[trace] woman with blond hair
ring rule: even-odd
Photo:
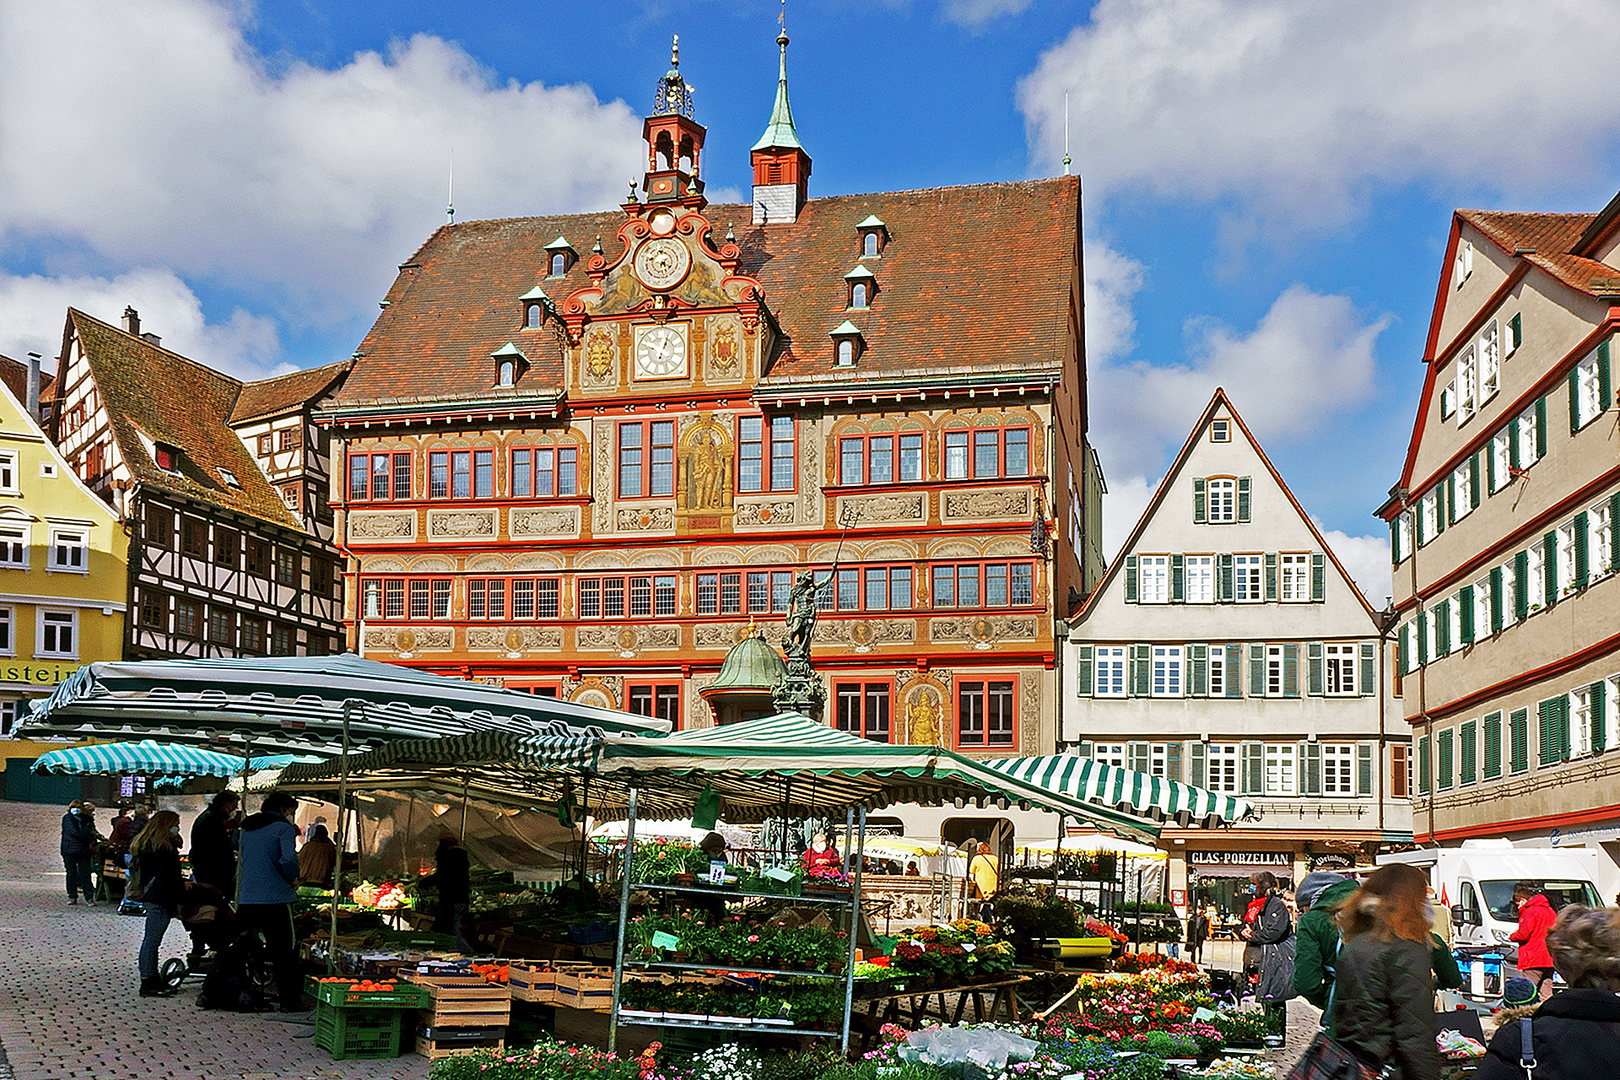
[[[184,886],[180,871],[179,849],[181,845],[180,818],[174,811],[161,810],[153,814],[131,843],[130,875],[145,911],[145,931],[138,955],[138,968],[140,979],[139,996],[168,996],[179,988],[166,988],[159,976],[158,953],[164,935],[182,900]]]
[[[1438,1080],[1441,1065],[1435,1041],[1434,980],[1430,963],[1430,911],[1427,897],[1428,877],[1419,869],[1403,863],[1378,868],[1344,903],[1336,917],[1343,943],[1337,958],[1332,1006],[1333,1029],[1338,1042],[1375,1072],[1388,1065],[1391,1080]]]
[[[1522,1080],[1526,1072],[1522,1059],[1523,1037],[1528,1026],[1535,1080],[1579,1080],[1614,1075],[1620,1058],[1620,909],[1591,909],[1571,904],[1560,911],[1546,941],[1556,971],[1570,985],[1550,997],[1527,1019],[1503,1023],[1498,1029],[1476,1074],[1478,1080]]]

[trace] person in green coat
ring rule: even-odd
[[[1297,941],[1294,974],[1295,992],[1318,1008],[1325,1010],[1334,984],[1334,969],[1341,938],[1334,918],[1339,908],[1357,889],[1356,882],[1340,875],[1318,870],[1306,876],[1296,891],[1296,901],[1305,912],[1299,917],[1296,928]],[[1452,989],[1461,986],[1462,976],[1448,943],[1431,933],[1431,966],[1437,989]],[[1329,1035],[1334,1034],[1331,1015],[1324,1011],[1323,1026]]]

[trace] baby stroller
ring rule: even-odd
[[[184,959],[172,958],[164,962],[159,975],[167,985],[178,988],[188,977],[200,977],[210,967],[218,953],[233,941],[236,935],[235,916],[221,891],[213,886],[187,880],[183,897],[177,912],[180,924],[192,937],[192,948]]]

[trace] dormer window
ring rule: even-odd
[[[548,276],[557,277],[565,275],[577,259],[577,254],[566,237],[560,235],[544,248],[548,256]]]
[[[496,376],[495,387],[506,388],[514,387],[528,366],[526,357],[513,342],[508,342],[491,354],[496,363]]]
[[[166,472],[177,473],[179,468],[180,451],[176,448],[163,444],[155,444],[153,450],[153,458],[158,468]]]
[[[550,303],[549,297],[541,287],[537,286],[519,298],[523,312],[522,326],[526,329],[539,328],[544,322]]]
[[[860,254],[862,258],[873,258],[880,257],[888,241],[888,235],[885,223],[873,214],[858,224],[856,228],[860,236]]]
[[[223,481],[230,487],[234,489],[240,489],[241,485],[239,481],[232,471],[220,466],[217,470]]]
[[[870,306],[870,301],[876,290],[876,277],[863,265],[858,265],[854,270],[844,276],[848,290],[848,307],[854,309],[864,309]]]
[[[860,330],[847,320],[831,333],[835,348],[834,357],[836,367],[854,367],[864,349],[864,342]]]

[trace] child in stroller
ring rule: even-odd
[[[192,949],[186,959],[187,974],[202,972],[219,951],[234,940],[237,934],[235,917],[222,892],[213,886],[188,880],[178,914],[182,925],[192,936]]]

